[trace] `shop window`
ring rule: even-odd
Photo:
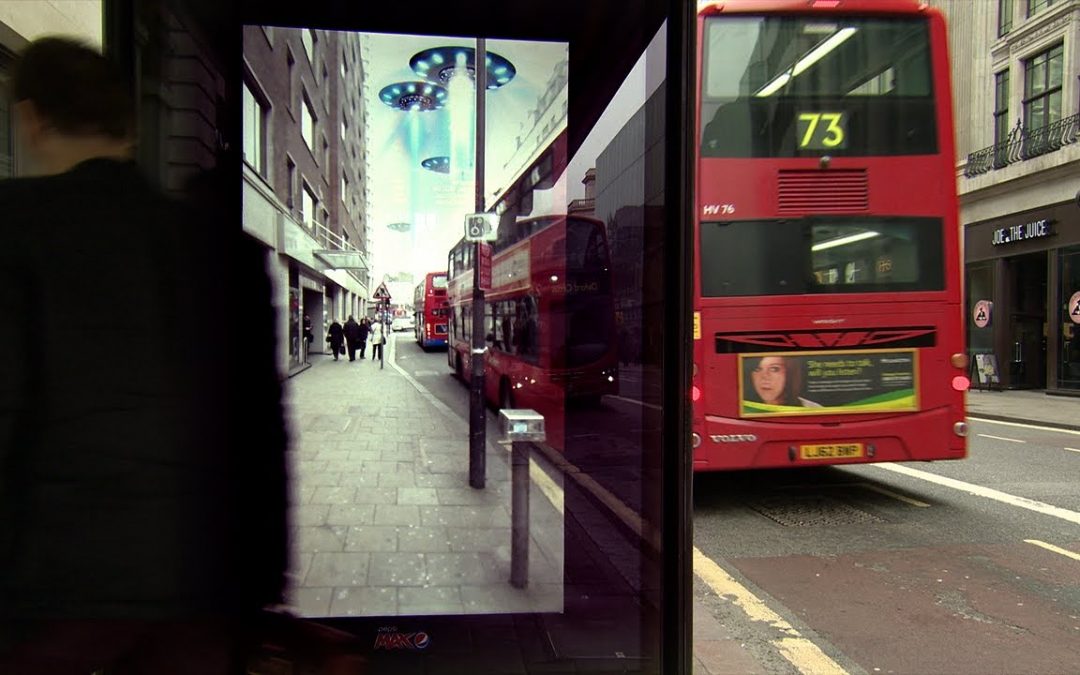
[[[1057,306],[1061,308],[1061,316],[1060,320],[1061,330],[1058,364],[1058,384],[1059,388],[1080,390],[1080,246],[1073,246],[1059,250],[1060,283]]]

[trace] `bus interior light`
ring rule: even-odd
[[[880,236],[880,233],[873,231],[866,231],[860,233],[844,236],[812,245],[811,250],[816,252],[849,244]]]

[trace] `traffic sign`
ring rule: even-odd
[[[973,309],[973,318],[975,325],[979,328],[983,328],[989,325],[991,319],[992,303],[986,300],[980,300],[975,305]]]
[[[382,300],[389,301],[391,297],[385,283],[381,283],[376,290],[374,294],[374,300]]]
[[[476,213],[465,216],[465,239],[468,241],[484,241],[491,242],[495,241],[499,220],[499,215],[492,213]]]

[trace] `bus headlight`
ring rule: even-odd
[[[700,435],[696,432],[691,434],[692,448],[698,448],[701,444],[702,439]]]
[[[955,422],[953,429],[955,434],[960,437],[966,437],[968,434],[968,425],[964,422]]]

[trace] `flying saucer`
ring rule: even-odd
[[[410,66],[417,75],[433,82],[445,85],[459,73],[459,62],[464,61],[465,69],[470,78],[475,78],[475,50],[470,47],[457,47],[446,46],[423,50],[417,53],[410,59]],[[487,90],[496,89],[510,82],[516,74],[516,69],[510,61],[501,55],[488,51],[486,55],[487,71]]]
[[[427,111],[440,109],[444,107],[447,96],[447,90],[440,85],[430,82],[415,82],[400,82],[386,86],[379,93],[380,100],[390,107],[405,111]]]

